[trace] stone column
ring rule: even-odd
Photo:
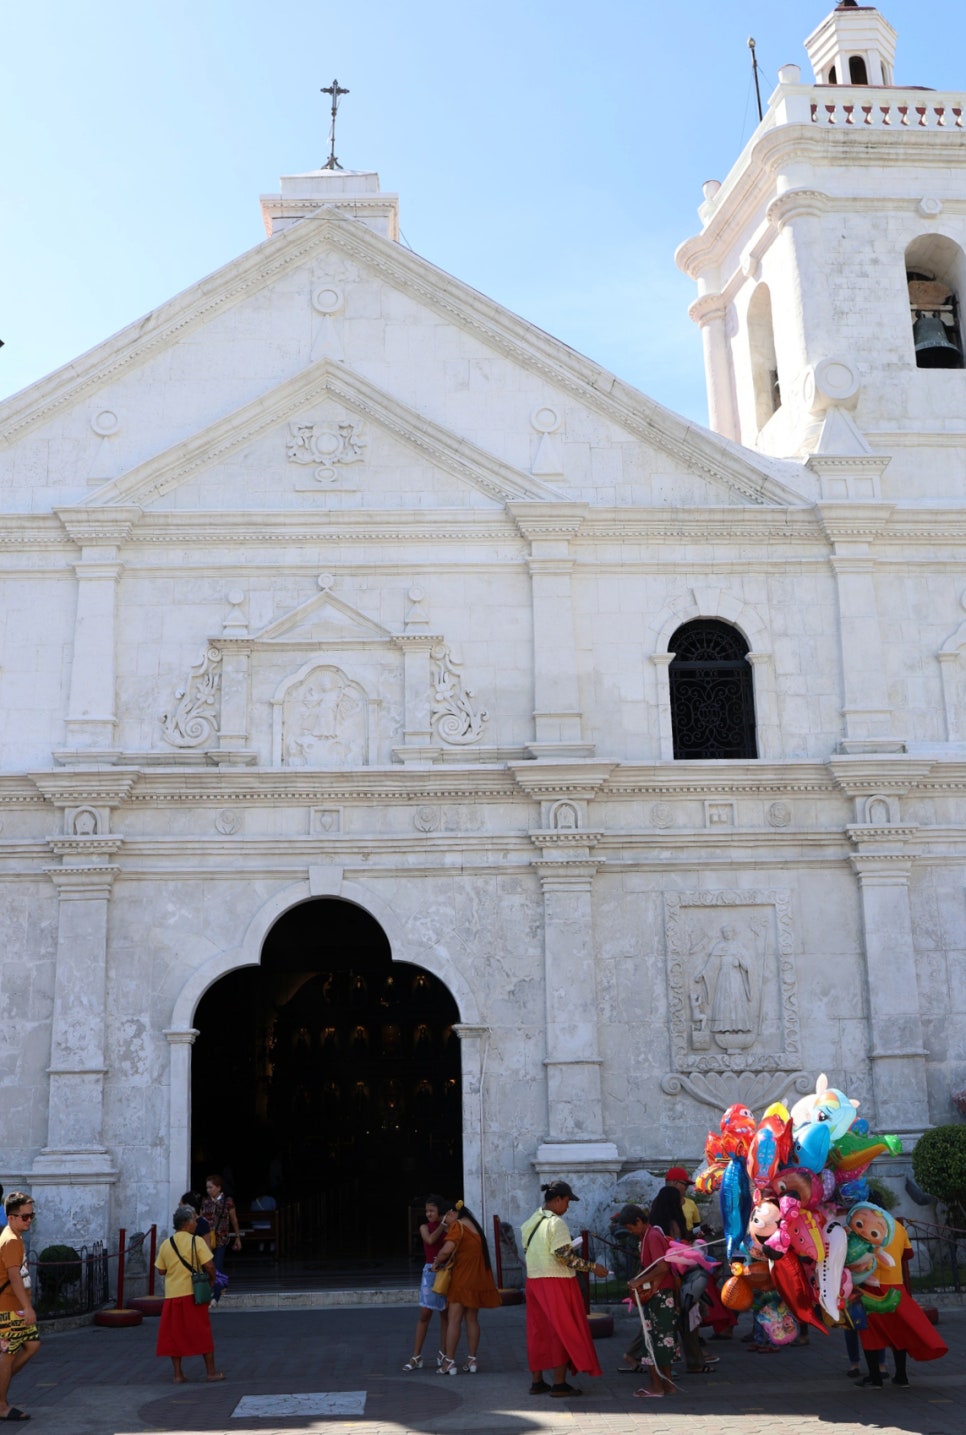
[[[732,362],[727,327],[727,302],[721,294],[708,294],[700,296],[689,308],[689,316],[701,329],[708,399],[709,428],[725,437],[740,443],[740,432]]]
[[[78,582],[68,704],[65,722],[67,752],[95,751],[102,758],[113,751],[116,738],[116,591],[124,566],[119,560],[120,546],[128,539],[140,510],[127,508],[118,510],[60,509],[58,515],[72,540],[81,546],[81,558],[73,567]]]
[[[595,746],[582,740],[582,719],[575,638],[572,579],[575,563],[569,547],[584,520],[587,506],[580,504],[518,502],[507,504],[508,510],[531,547],[527,566],[531,575],[534,691],[534,740],[527,748],[535,758],[592,757]]]
[[[168,1204],[170,1211],[174,1211],[183,1192],[190,1188],[191,1164],[190,1144],[191,1134],[191,1048],[199,1033],[196,1028],[181,1029],[165,1029],[164,1034],[170,1049],[169,1084],[169,1173]]]
[[[846,753],[904,752],[906,742],[893,732],[893,717],[888,695],[886,658],[875,590],[875,564],[870,542],[892,514],[892,505],[840,503],[819,503],[817,510],[832,546],[831,564],[835,577],[838,602],[838,627],[842,669],[844,735],[839,750]]]

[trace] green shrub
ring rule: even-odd
[[[959,1227],[966,1225],[966,1124],[950,1124],[933,1128],[925,1133],[917,1143],[913,1153],[913,1175],[918,1184],[927,1194],[946,1205],[949,1223]]]
[[[66,1288],[79,1282],[82,1274],[81,1257],[75,1249],[66,1245],[55,1245],[44,1248],[38,1259],[38,1270],[42,1299],[50,1305],[57,1302]]]

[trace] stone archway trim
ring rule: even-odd
[[[393,962],[404,962],[426,969],[446,986],[456,1003],[462,1024],[475,1029],[481,1021],[477,995],[444,947],[416,940],[391,903],[373,885],[345,879],[341,867],[311,867],[306,880],[287,885],[268,898],[253,914],[240,945],[217,952],[200,967],[191,972],[174,1001],[170,1025],[164,1033],[169,1045],[169,1203],[173,1211],[190,1178],[190,1047],[198,1033],[192,1024],[199,1000],[213,983],[234,970],[259,964],[265,939],[276,922],[290,909],[309,900],[333,897],[359,906],[377,921],[387,936]]]

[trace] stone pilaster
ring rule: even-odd
[[[129,508],[113,510],[60,509],[58,515],[72,540],[81,547],[80,559],[74,566],[77,588],[69,696],[65,724],[67,753],[95,752],[102,759],[115,753],[116,729],[116,594],[123,568],[119,550],[130,536],[140,509]]]
[[[829,765],[838,784],[854,800],[856,820],[845,829],[854,850],[849,857],[858,882],[863,927],[869,1019],[869,1057],[872,1068],[875,1100],[874,1128],[898,1133],[912,1141],[929,1125],[926,1062],[909,889],[919,828],[901,819],[901,799],[930,773],[930,764],[919,759],[874,757],[868,758],[834,758]]]
[[[110,832],[111,810],[130,794],[136,775],[109,769],[104,772],[71,772],[33,777],[34,784],[62,815],[62,833],[48,840],[48,850],[58,863],[46,869],[59,894],[58,934],[51,1031],[47,1140],[30,1173],[31,1188],[44,1205],[45,1219],[62,1240],[78,1245],[107,1237],[110,1213],[110,1189],[118,1175],[104,1140],[104,1086],[107,1073],[106,1044],[108,934],[111,893],[119,868],[113,861],[122,844],[122,837]]]
[[[533,636],[534,704],[534,740],[527,748],[535,758],[592,757],[594,745],[583,741],[575,638],[572,575],[575,563],[570,546],[584,520],[587,506],[580,504],[516,502],[506,505],[521,532],[530,543],[528,566],[531,578]]]
[[[462,1200],[483,1220],[486,1216],[487,1128],[486,1093],[486,1072],[490,1029],[486,1026],[457,1023],[453,1028],[461,1043],[463,1134],[463,1183]]]
[[[842,667],[844,735],[839,746],[843,753],[904,752],[906,742],[893,731],[893,717],[888,694],[886,657],[883,642],[884,627],[879,615],[875,587],[875,562],[871,548],[872,542],[893,511],[890,504],[823,503],[816,507],[832,546],[831,565],[835,576],[839,613],[838,627]]]
[[[48,1133],[45,1147],[35,1160],[30,1178],[32,1190],[43,1204],[48,1227],[69,1243],[83,1243],[108,1236],[110,1187],[118,1176],[103,1140],[104,1081],[106,1076],[105,1035],[108,912],[111,890],[118,868],[96,859],[81,866],[75,854],[70,866],[48,870],[60,896],[56,970],[49,1073]]]
[[[868,991],[870,1050],[875,1096],[876,1127],[881,1130],[894,1131],[913,1140],[929,1126],[926,1062],[909,896],[909,878],[914,858],[905,850],[916,834],[916,827],[880,828],[849,827],[849,836],[857,849],[850,858],[858,879],[862,910]]]
[[[442,636],[420,632],[398,635],[393,638],[394,645],[401,650],[403,657],[404,719],[403,744],[393,749],[393,758],[407,765],[423,765],[441,760],[441,750],[432,743],[432,707],[431,654],[434,647],[445,642]]]

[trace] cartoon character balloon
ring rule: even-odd
[[[817,1079],[815,1091],[796,1102],[791,1111],[794,1159],[797,1164],[818,1172],[825,1168],[833,1141],[845,1135],[855,1120],[858,1103],[846,1096],[844,1092],[829,1087],[826,1075],[822,1073]]]

